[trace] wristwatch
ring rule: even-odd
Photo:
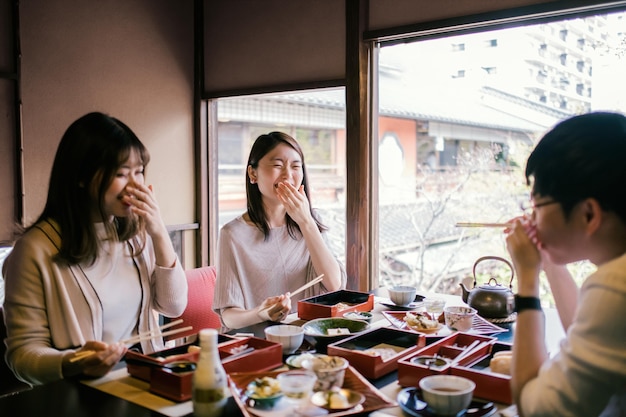
[[[542,310],[541,301],[538,297],[528,297],[520,296],[516,294],[514,297],[515,302],[515,306],[514,310],[517,314],[525,310]]]

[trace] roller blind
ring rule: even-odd
[[[204,87],[207,97],[215,97],[226,91],[277,86],[306,84],[329,80],[343,80],[345,76],[345,0],[333,0],[298,1],[290,0],[231,0],[206,2],[204,12]]]

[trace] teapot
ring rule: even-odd
[[[473,266],[473,271],[474,281],[472,290],[468,290],[463,283],[460,284],[463,293],[462,298],[470,307],[475,308],[480,316],[493,319],[506,318],[514,312],[515,299],[512,290],[512,283],[514,275],[514,269],[511,263],[503,258],[495,256],[486,256],[478,259]],[[503,285],[499,284],[495,277],[491,277],[486,285],[477,286],[476,275],[476,268],[479,263],[486,260],[497,260],[505,262],[509,267],[511,271],[511,278],[508,287]]]

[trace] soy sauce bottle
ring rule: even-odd
[[[199,360],[193,376],[192,391],[192,400],[194,417],[217,417],[222,416],[224,410],[228,399],[227,390],[227,378],[218,353],[218,332],[214,329],[203,329],[199,332],[200,344],[201,347]]]

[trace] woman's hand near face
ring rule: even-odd
[[[146,230],[152,239],[154,244],[155,256],[157,265],[164,267],[174,267],[176,260],[176,255],[167,230],[160,213],[160,209],[155,196],[151,185],[147,186],[144,184],[137,183],[127,186],[127,191],[132,197],[128,195],[124,195],[124,201],[131,205],[132,212],[144,219],[146,226]]]
[[[504,231],[507,233],[506,242],[507,250],[511,256],[518,278],[518,292],[522,295],[537,295],[539,286],[539,274],[541,270],[542,261],[541,254],[538,248],[540,245],[534,224],[526,219],[518,218],[511,221],[511,226]]]
[[[153,191],[152,186],[147,186],[144,184],[137,183],[127,186],[126,190],[132,196],[124,195],[125,202],[131,205],[132,212],[144,219],[146,226],[146,230],[152,237],[161,233],[166,232],[166,228],[161,217],[160,209]]]
[[[309,203],[306,195],[304,191],[304,186],[300,185],[297,189],[292,184],[285,182],[281,182],[276,189],[277,196],[285,208],[288,214],[297,224],[301,226],[312,220]]]
[[[120,361],[127,351],[127,347],[118,343],[112,344],[96,341],[88,341],[77,353],[83,351],[94,351],[94,353],[86,356],[83,358],[73,362],[71,361],[75,354],[68,354],[63,359],[63,370],[64,378],[81,374],[86,376],[95,377],[100,377],[105,375],[112,370],[115,365]]]

